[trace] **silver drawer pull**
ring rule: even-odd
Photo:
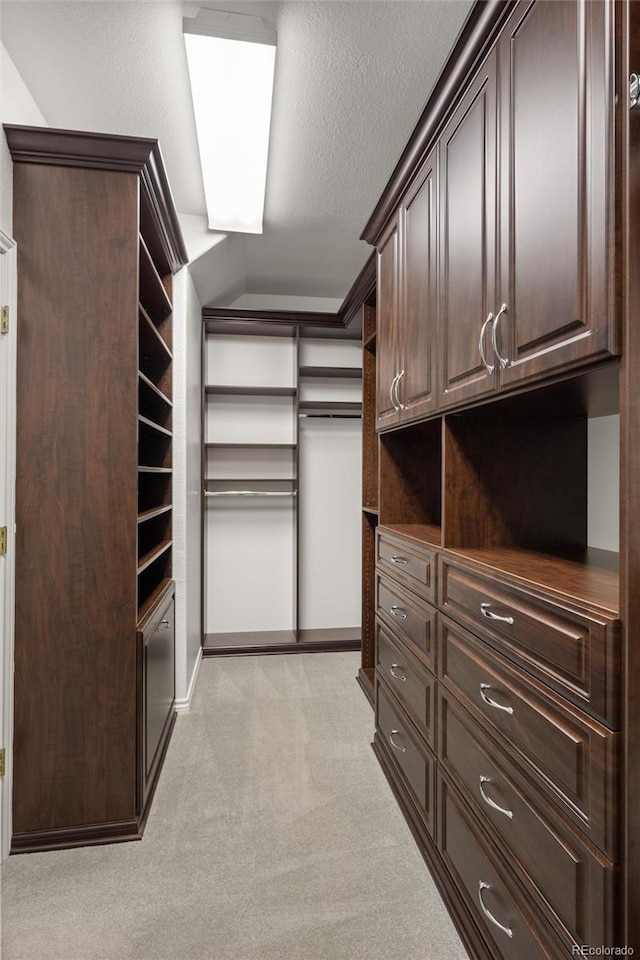
[[[400,666],[396,663],[392,663],[392,664],[389,670],[391,676],[398,680],[404,681],[408,680],[407,679],[406,675],[398,674],[393,671]]]
[[[390,562],[391,562],[397,565],[408,565],[408,559],[398,556],[394,555],[390,557]]]
[[[484,602],[480,604],[481,615],[490,620],[505,622],[513,626],[514,622],[514,618],[510,616],[503,616],[493,613],[490,608],[492,604]]]
[[[162,620],[159,625],[158,628],[157,632],[161,632],[168,629],[170,625],[170,621],[168,620]]]
[[[490,312],[482,325],[479,336],[478,347],[481,360],[489,376],[494,372],[494,365],[488,363],[485,352],[484,345],[484,339],[486,328],[494,319],[493,313]]]
[[[513,932],[511,928],[500,923],[486,907],[483,900],[483,891],[486,890],[491,889],[491,885],[481,880],[479,883],[478,898],[482,912],[490,921],[494,925],[510,938],[513,938]]]
[[[405,610],[397,605],[392,605],[390,608],[390,613],[395,617],[399,619],[407,619],[407,614]]]
[[[503,705],[486,695],[485,690],[491,689],[490,684],[484,683],[480,683],[480,695],[483,701],[488,705],[492,707],[506,712],[512,715],[514,712],[512,707]]]
[[[497,344],[497,334],[499,322],[501,318],[507,311],[507,304],[503,303],[495,317],[492,328],[491,341],[493,351],[501,369],[505,369],[509,363],[508,359],[501,356]]]
[[[513,819],[513,811],[501,807],[492,800],[484,791],[483,784],[492,782],[489,777],[481,775],[479,779],[479,788],[482,798],[487,805],[511,819]]]
[[[400,744],[396,743],[393,738],[400,733],[398,730],[392,730],[389,736],[389,740],[392,746],[397,750],[401,752],[406,752],[406,748]]]

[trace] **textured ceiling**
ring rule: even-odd
[[[182,18],[202,6],[256,13],[277,22],[278,43],[264,235],[243,237],[244,290],[253,293],[343,297],[371,251],[358,237],[391,172],[470,8],[472,0],[351,0],[263,2],[135,2],[2,0],[2,40],[50,126],[155,137],[159,138],[179,213],[204,216],[204,200],[181,29]]]

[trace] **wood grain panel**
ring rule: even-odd
[[[378,247],[377,262],[377,287],[376,294],[377,302],[376,331],[377,423],[378,427],[391,425],[399,420],[399,414],[391,393],[391,388],[398,373],[397,362],[398,286],[398,267],[399,247],[397,216]]]
[[[18,832],[80,826],[102,821],[130,820],[135,814],[135,679],[136,471],[136,453],[138,176],[134,174],[17,164],[14,171],[14,233],[19,245],[18,410],[16,596],[16,707],[14,789],[14,829]]]

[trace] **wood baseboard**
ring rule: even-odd
[[[13,834],[10,854],[52,851],[84,846],[140,840],[142,836],[137,819],[131,820],[63,828],[46,831],[32,831]]]
[[[371,706],[373,708],[375,704],[374,699],[374,680],[373,682],[374,670],[371,668],[361,668],[356,676],[356,682],[358,683]]]

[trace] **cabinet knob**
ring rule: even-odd
[[[492,349],[501,369],[505,369],[508,365],[509,361],[501,356],[497,343],[497,334],[499,322],[502,316],[506,313],[507,309],[506,303],[503,303],[495,317],[492,328],[491,337]]]
[[[392,605],[390,608],[390,612],[393,617],[400,619],[407,619],[407,614],[405,610],[397,605]]]
[[[165,619],[161,621],[158,627],[158,632],[164,631],[168,629],[170,625],[170,621],[166,619]]]
[[[397,750],[401,752],[406,752],[406,748],[400,744],[396,743],[393,738],[399,734],[399,730],[392,730],[389,736],[389,740],[392,746]]]
[[[513,930],[499,922],[491,912],[486,907],[483,900],[483,891],[491,889],[491,885],[481,880],[479,882],[478,897],[479,903],[482,911],[489,921],[510,938],[513,938]]]
[[[480,683],[480,695],[483,702],[495,709],[497,709],[508,713],[512,716],[514,712],[512,707],[503,705],[494,700],[485,693],[485,691],[491,689],[490,684],[484,683]]]
[[[488,375],[494,374],[494,365],[488,363],[484,348],[484,338],[487,327],[494,319],[492,311],[490,312],[482,325],[479,336],[478,347],[481,359]]]
[[[487,805],[511,819],[513,819],[513,811],[507,809],[500,806],[491,799],[486,793],[484,787],[484,783],[491,783],[491,778],[480,774],[479,781],[479,789],[482,799]]]
[[[408,565],[408,559],[398,556],[394,555],[389,558],[391,563],[398,565]]]
[[[406,675],[401,674],[394,672],[400,666],[396,663],[392,663],[391,667],[390,667],[389,671],[392,677],[398,680],[402,681],[406,681],[407,679]]]

